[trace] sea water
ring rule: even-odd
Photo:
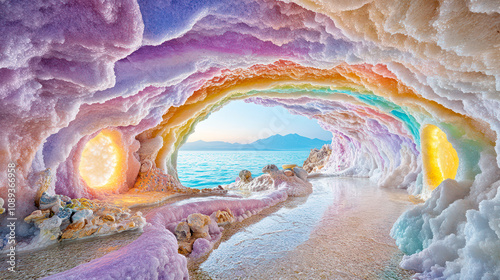
[[[177,165],[178,175],[181,182],[184,186],[195,188],[210,188],[231,183],[235,181],[240,171],[244,169],[251,171],[253,178],[262,175],[262,169],[265,165],[272,164],[276,164],[281,170],[281,165],[286,164],[296,164],[301,167],[311,151],[303,150],[301,151],[179,151]]]

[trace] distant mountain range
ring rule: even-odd
[[[180,150],[189,151],[224,151],[229,150],[233,151],[244,150],[288,150],[307,150],[315,148],[320,148],[325,144],[329,144],[332,142],[318,139],[317,138],[313,139],[301,136],[297,134],[290,134],[283,136],[278,134],[267,138],[258,140],[250,144],[230,143],[220,141],[206,142],[201,140],[184,144]]]

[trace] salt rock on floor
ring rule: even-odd
[[[239,178],[240,178],[242,182],[247,183],[251,181],[253,179],[252,176],[251,172],[248,170],[241,170],[239,174]]]
[[[209,229],[209,225],[211,221],[209,216],[198,213],[194,213],[194,214],[189,215],[187,219],[187,222],[190,228],[193,233],[192,236],[196,238],[203,238],[208,236]]]
[[[308,175],[307,171],[304,170],[304,169],[297,167],[295,167],[292,169],[295,175],[301,179],[305,181],[307,180]]]
[[[308,173],[315,172],[321,170],[325,164],[328,160],[332,152],[332,151],[329,145],[324,145],[320,150],[316,149],[312,149],[307,159],[304,161],[303,166],[304,170]]]
[[[159,192],[176,193],[185,193],[189,194],[196,193],[200,192],[200,190],[185,187],[181,184],[172,176],[163,172],[158,168],[155,165],[151,160],[145,160],[142,164],[140,170],[133,188],[129,192],[133,193],[150,192],[155,191]]]
[[[253,179],[253,180],[247,183],[246,183],[241,180],[237,182],[232,183],[224,187],[227,190],[238,190],[254,192],[265,191],[272,189],[275,189],[273,181],[271,177],[267,174],[264,174],[258,177],[254,178]]]
[[[199,257],[208,251],[212,245],[211,241],[215,242],[211,239],[218,239],[220,236],[220,230],[218,227],[217,223],[208,216],[199,213],[189,214],[187,221],[180,221],[176,227],[174,233],[178,242],[178,250],[179,254],[196,258]],[[220,220],[233,221],[234,219],[230,210],[226,211],[218,211],[211,214],[220,218]],[[210,237],[210,232],[216,235],[215,238]],[[194,255],[190,252],[195,251]]]
[[[226,209],[226,211],[221,210],[217,210],[214,214],[214,220],[216,220],[218,225],[221,225],[234,222],[235,219],[233,214],[231,210],[230,209]]]
[[[189,224],[186,222],[181,222],[176,226],[175,230],[175,234],[178,241],[185,241],[191,238],[191,230]]]
[[[283,171],[279,170],[277,166],[273,164],[270,164],[263,167],[262,171],[264,174],[258,177],[254,178],[251,182],[247,183],[243,182],[243,180],[227,185],[224,189],[231,190],[239,190],[255,192],[263,191],[276,190],[282,187],[287,189],[287,194],[290,196],[303,196],[312,193],[312,185],[307,180],[307,172],[301,168],[293,167],[293,170],[287,170]],[[292,172],[291,177],[289,172]],[[286,175],[287,172],[290,175]]]
[[[34,246],[42,246],[47,245],[58,239],[78,239],[93,235],[93,236],[104,235],[112,233],[141,228],[145,225],[145,220],[140,212],[136,213],[131,217],[129,208],[124,208],[97,201],[92,201],[84,198],[74,199],[60,195],[50,195],[45,192],[40,196],[39,204],[40,209],[34,211],[23,220],[28,223],[33,223],[40,231],[33,241]]]
[[[50,210],[43,210],[45,211],[39,210],[35,210],[35,211],[25,218],[24,221],[28,223],[33,222],[36,224],[39,224],[41,220],[48,218],[50,214]]]
[[[269,165],[264,166],[262,170],[263,173],[269,173],[269,174],[273,172],[279,172],[279,170],[277,166],[273,164],[269,164]]]
[[[289,196],[304,196],[312,193],[312,184],[305,179],[304,180],[296,176],[289,177],[285,175],[285,173],[277,168],[276,165],[271,164],[264,167],[262,170],[263,173],[268,173],[271,177],[276,188],[281,187],[285,187]]]
[[[198,239],[194,238],[189,239],[184,241],[178,241],[178,245],[179,245],[178,249],[178,253],[183,255],[186,256],[190,255],[193,249],[193,246],[194,242]],[[203,239],[202,237],[201,239]]]

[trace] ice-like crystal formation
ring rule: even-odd
[[[176,178],[176,153],[198,123],[232,100],[243,99],[267,106],[283,106],[293,113],[317,119],[323,127],[333,132],[332,155],[322,171],[345,176],[367,176],[384,187],[407,188],[411,194],[427,199],[426,203],[403,215],[394,227],[393,234],[399,245],[408,255],[402,265],[418,270],[422,277],[499,278],[500,256],[489,252],[500,246],[497,211],[500,203],[497,193],[499,182],[500,147],[497,143],[500,130],[500,35],[500,10],[496,1],[481,0],[475,1],[301,1],[248,0],[232,1],[95,0],[83,1],[7,1],[0,2],[0,119],[1,167],[13,161],[17,164],[17,214],[20,220],[34,210],[37,174],[50,167],[56,174],[48,193],[99,199],[107,194],[87,185],[79,174],[79,163],[86,143],[104,130],[113,132],[123,155],[115,192],[123,192],[133,186],[142,161],[152,158],[158,167]],[[136,243],[94,262],[92,268],[117,278],[127,273],[125,264],[111,273],[112,261],[154,263],[142,278],[183,278],[185,261],[169,247],[175,238],[160,227],[150,226]],[[440,172],[442,167],[423,164],[422,130],[430,123],[444,132],[459,157],[456,181],[446,180],[432,192],[425,179],[428,174]],[[165,251],[160,254],[172,256],[171,260],[159,259],[154,255],[127,255],[143,246]],[[6,201],[7,172],[0,172],[1,197]],[[19,224],[18,235],[30,235],[34,230],[26,224]],[[3,213],[0,219],[3,230],[7,221]],[[158,244],[145,244],[150,235]],[[445,157],[438,149],[435,155]],[[166,262],[178,265],[165,267]]]

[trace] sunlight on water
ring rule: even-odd
[[[264,166],[268,164],[276,164],[280,169],[282,164],[296,164],[300,167],[307,158],[310,151],[304,151],[179,151],[177,165],[179,179],[184,186],[196,188],[210,188],[215,187],[220,184],[223,185],[234,182],[241,170],[246,169],[251,171],[253,178],[263,174],[261,171]]]

